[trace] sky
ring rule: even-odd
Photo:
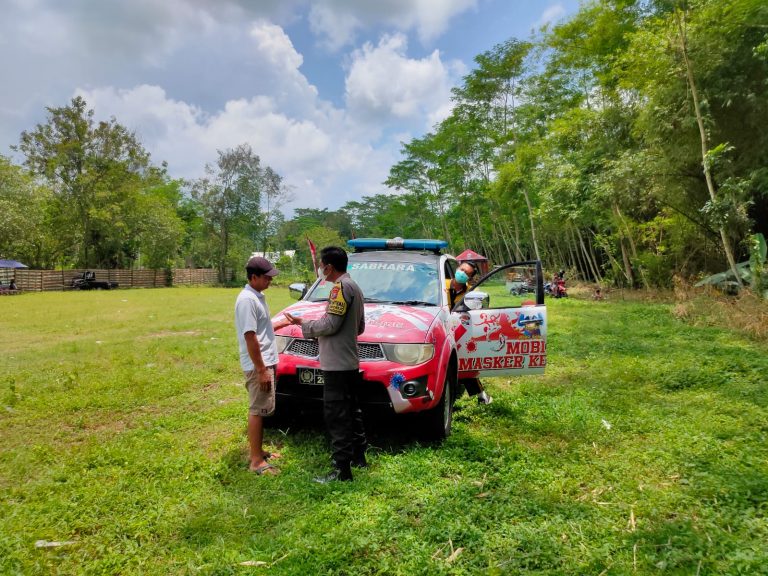
[[[474,66],[473,57],[510,38],[527,39],[536,29],[574,15],[580,0],[67,0],[0,0],[0,154],[21,161],[9,147],[19,142],[20,133],[46,121],[46,107],[63,107],[80,94],[100,121],[113,117],[136,134],[156,165],[167,161],[170,176],[188,179],[203,177],[206,164],[215,164],[219,152],[245,143],[282,177],[292,199],[284,207],[288,216],[294,208],[338,209],[346,202],[391,191],[383,184],[391,166],[400,160],[401,144],[427,133],[451,112],[451,91]]]

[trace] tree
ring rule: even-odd
[[[283,221],[283,217],[280,209],[284,203],[292,199],[292,195],[289,189],[282,185],[282,177],[275,172],[270,167],[266,167],[262,174],[262,188],[263,222],[261,240],[261,248],[263,252],[267,251],[269,243],[269,239],[276,235]]]
[[[15,148],[25,155],[24,163],[32,172],[46,180],[54,193],[53,212],[61,239],[69,244],[62,262],[88,267],[98,266],[113,267],[127,264],[135,258],[130,246],[135,240],[135,231],[127,221],[133,213],[137,197],[143,190],[145,176],[150,166],[149,155],[143,148],[134,134],[121,125],[113,118],[107,122],[94,122],[92,110],[88,109],[85,100],[78,95],[68,106],[48,109],[48,120],[31,131],[22,132],[19,145]]]
[[[281,187],[281,177],[269,167],[261,165],[261,161],[248,144],[242,144],[235,148],[217,152],[219,156],[216,166],[206,165],[207,177],[195,181],[192,186],[192,196],[200,205],[204,220],[216,246],[216,264],[221,282],[226,281],[226,267],[237,266],[243,258],[242,253],[235,257],[230,251],[233,236],[243,239],[249,239],[251,247],[256,247],[260,241],[266,247],[269,226],[274,215],[269,211],[279,204],[287,192]],[[261,207],[267,198],[271,207],[264,213]]]
[[[476,66],[454,91],[454,110],[428,133],[402,144],[402,159],[391,168],[385,184],[401,193],[397,195],[368,198],[345,206],[356,231],[378,235],[414,234],[447,239],[454,250],[472,246],[495,262],[539,256],[546,265],[574,269],[583,279],[629,286],[668,285],[675,273],[693,275],[730,261],[728,243],[735,256],[746,256],[750,230],[768,232],[768,131],[759,129],[768,117],[768,7],[764,0],[594,0],[583,3],[575,17],[546,30],[528,43],[511,39],[476,57]]]
[[[309,229],[320,226],[334,230],[343,238],[351,238],[353,233],[353,226],[351,222],[351,214],[348,208],[350,204],[346,204],[341,210],[331,211],[327,209],[299,208],[295,209],[293,218],[281,222],[275,238],[276,244],[284,249],[303,249],[306,245],[306,234]],[[358,229],[356,234],[361,235]]]
[[[523,196],[529,221],[531,237],[535,258],[540,260],[541,256],[536,235],[535,215],[529,190],[531,180],[530,176],[533,172],[533,164],[537,161],[538,152],[535,147],[525,147],[517,146],[515,154],[515,160],[501,165],[499,177],[496,181],[497,192],[503,197],[519,192]]]
[[[306,238],[312,241],[317,251],[317,258],[319,259],[322,248],[329,246],[336,246],[344,248],[345,243],[337,231],[321,226],[315,226],[306,231]],[[304,245],[297,250],[297,258],[299,262],[307,262],[313,264],[311,269],[314,274],[315,267],[319,262],[312,263],[312,259],[308,244],[305,241]]]
[[[29,174],[20,167],[12,164],[8,158],[0,156],[0,257],[19,260],[33,267],[43,267],[49,264],[51,256],[56,253],[56,235],[50,224],[48,208],[52,194],[46,187],[37,185]]]
[[[445,158],[447,154],[441,154],[439,148],[441,144],[433,132],[422,138],[417,138],[402,145],[402,154],[406,157],[393,166],[384,185],[399,191],[404,191],[415,197],[418,203],[426,209],[420,214],[424,221],[423,227],[427,229],[429,225],[436,217],[438,225],[437,233],[450,243],[451,240],[446,218],[451,205],[455,200],[446,188],[441,157]],[[447,155],[449,159],[453,156]]]
[[[768,100],[765,96],[768,68],[759,48],[766,40],[768,9],[760,0],[658,0],[652,3],[654,10],[632,37],[627,51],[618,60],[617,74],[624,89],[636,94],[641,104],[634,127],[655,162],[654,173],[658,200],[682,214],[687,214],[698,226],[697,248],[715,239],[721,245],[719,258],[711,259],[719,269],[722,256],[732,271],[738,258],[747,256],[746,240],[754,223],[758,229],[768,227],[768,181],[766,172],[768,135],[754,127],[764,123],[768,113]],[[692,206],[698,213],[691,215]]]
[[[185,223],[180,214],[182,180],[167,180],[163,174],[157,174],[157,183],[153,186],[148,186],[145,193],[138,197],[136,208],[137,220],[134,225],[137,231],[137,242],[139,253],[139,265],[150,268],[168,268],[174,264],[185,236]]]
[[[712,204],[718,203],[719,198],[716,192],[711,171],[711,151],[709,145],[709,137],[704,125],[704,120],[697,83],[689,52],[688,40],[686,27],[685,16],[682,10],[676,10],[674,19],[676,32],[675,43],[684,64],[684,72],[694,110],[694,114],[700,137],[702,166],[707,189]],[[741,281],[736,266],[736,262],[730,239],[722,221],[718,228],[726,257],[732,272],[737,281]]]

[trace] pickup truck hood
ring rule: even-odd
[[[365,314],[366,328],[364,333],[359,337],[359,341],[371,342],[423,343],[429,328],[442,308],[435,306],[413,306],[378,304],[365,304]],[[284,310],[308,320],[314,320],[320,318],[325,312],[326,302],[312,302],[300,301]],[[282,336],[302,337],[300,326],[289,326],[276,332]],[[277,320],[283,318],[282,311],[273,318]]]

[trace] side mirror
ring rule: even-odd
[[[308,288],[306,284],[302,283],[293,283],[289,285],[289,293],[290,297],[296,300],[303,298],[306,293]]]
[[[487,293],[480,291],[472,291],[465,295],[463,300],[469,310],[477,310],[487,308],[489,308],[490,302],[490,297]]]

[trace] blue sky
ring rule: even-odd
[[[18,142],[20,132],[45,120],[45,106],[64,106],[74,95],[83,95],[99,120],[113,117],[135,132],[156,163],[167,161],[171,175],[190,179],[204,176],[205,163],[215,163],[217,152],[247,142],[264,161],[282,175],[294,198],[284,206],[288,214],[295,207],[336,209],[349,200],[389,191],[381,184],[399,157],[400,142],[422,135],[450,112],[450,91],[473,66],[473,57],[512,37],[527,38],[537,28],[575,14],[579,0],[161,0],[0,0],[0,77],[5,85],[0,94],[0,154],[11,155],[10,146]]]

